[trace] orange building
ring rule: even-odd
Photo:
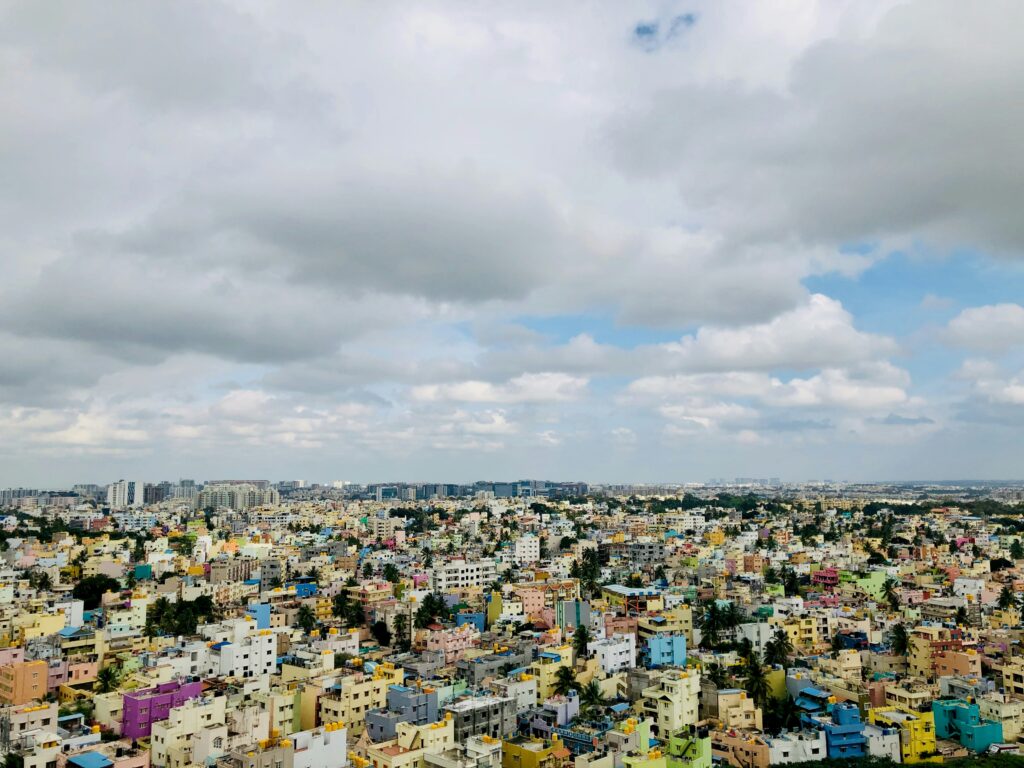
[[[41,700],[46,696],[48,689],[48,663],[43,660],[21,662],[0,667],[0,702],[10,705],[21,705],[34,700]]]

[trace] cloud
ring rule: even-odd
[[[641,177],[672,179],[687,207],[702,210],[705,223],[722,228],[734,243],[840,244],[878,238],[922,239],[942,248],[968,246],[1014,256],[1024,253],[1024,229],[1015,202],[1024,192],[1024,160],[1015,149],[1023,102],[1024,52],[1014,44],[1015,30],[1024,20],[1024,7],[1009,1],[976,6],[948,0],[896,4],[867,35],[855,26],[806,48],[793,63],[783,85],[751,85],[738,80],[716,79],[667,89],[638,108],[622,111],[614,136],[621,169]]]
[[[503,384],[494,384],[484,381],[465,381],[451,384],[415,386],[411,394],[414,400],[425,401],[451,401],[471,403],[530,403],[563,402],[574,400],[583,395],[587,385],[587,379],[560,373],[538,373],[521,375]]]
[[[1022,55],[1011,39],[1018,6],[794,1],[785,11],[757,4],[610,4],[592,15],[544,2],[509,5],[236,3],[186,0],[169,8],[118,0],[105,16],[59,1],[57,12],[17,0],[0,9],[0,147],[7,159],[0,189],[2,283],[0,287],[0,483],[39,484],[182,472],[273,476],[345,473],[352,479],[397,475],[537,474],[626,479],[732,472],[736,461],[778,461],[777,474],[812,474],[820,467],[891,471],[900,462],[964,459],[988,468],[1001,462],[981,436],[955,434],[956,420],[1016,412],[1015,304],[964,311],[945,331],[946,355],[1001,355],[999,362],[976,360],[947,381],[915,357],[915,380],[893,362],[921,351],[898,305],[881,312],[858,279],[895,245],[986,247],[1001,255],[1019,251],[1020,153],[1015,152]],[[861,450],[868,442],[916,440],[915,450]],[[939,283],[955,307],[966,306],[956,286]]]
[[[943,336],[948,343],[975,351],[999,354],[1024,344],[1024,307],[1018,304],[1007,303],[965,309],[950,321]]]
[[[813,294],[806,304],[779,315],[767,323],[737,328],[706,326],[677,344],[664,345],[664,350],[679,368],[690,370],[768,369],[779,368],[803,369],[856,363],[893,354],[897,348],[893,339],[857,331],[854,327],[852,318],[839,302],[821,294]]]

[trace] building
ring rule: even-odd
[[[615,634],[608,638],[589,643],[587,651],[597,659],[599,667],[607,674],[613,674],[620,671],[634,668],[636,664],[636,636],[632,634]]]
[[[519,565],[530,565],[540,560],[541,549],[541,545],[539,537],[532,535],[524,535],[517,538],[514,544],[513,555],[515,562]]]
[[[644,642],[641,653],[644,667],[655,668],[668,666],[681,667],[686,666],[687,654],[687,647],[686,636],[682,634],[663,634],[659,633],[648,637]]]
[[[642,715],[652,718],[659,735],[664,737],[695,725],[699,718],[700,673],[690,670],[656,672],[656,683],[643,691],[639,707]]]
[[[145,738],[150,736],[153,722],[168,719],[172,708],[180,706],[184,703],[201,695],[202,683],[196,680],[170,682],[124,694],[121,730],[122,736],[131,739]]]
[[[957,741],[963,746],[976,753],[985,752],[990,745],[1003,742],[1004,736],[1001,722],[981,719],[978,704],[957,700],[932,701],[932,711],[934,718],[936,738]]]
[[[936,755],[936,740],[934,716],[932,712],[908,712],[892,707],[876,707],[869,710],[869,721],[872,725],[893,728],[899,731],[901,762],[906,763],[922,762]]]
[[[48,692],[49,666],[47,662],[42,660],[31,660],[18,662],[0,667],[0,703],[17,706],[44,699]]]
[[[261,506],[276,505],[281,501],[277,490],[269,486],[263,487],[250,483],[218,483],[206,485],[198,494],[197,505],[200,509],[210,508],[215,509],[225,508],[235,511],[244,511]]]
[[[419,725],[434,722],[438,719],[438,695],[435,689],[427,685],[415,687],[403,685],[389,685],[386,694],[386,708],[368,711],[365,718],[367,735],[374,742],[384,741],[396,738],[398,724],[404,722]]]
[[[489,585],[496,580],[496,566],[494,560],[489,558],[483,558],[475,561],[468,561],[464,559],[454,559],[435,565],[432,570],[432,588],[436,591],[443,592],[456,591],[471,587],[481,587]]]
[[[451,702],[444,707],[445,718],[451,717],[456,742],[462,742],[472,736],[488,736],[496,739],[505,737],[515,732],[517,724],[516,702],[512,698],[493,696],[478,696],[459,699]]]

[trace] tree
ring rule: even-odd
[[[393,584],[398,583],[401,578],[398,568],[392,563],[387,563],[383,569],[383,575],[385,579]]]
[[[586,657],[588,654],[588,646],[591,640],[590,632],[585,625],[580,625],[575,630],[573,636],[573,647],[577,657]]]
[[[99,693],[107,693],[116,690],[120,682],[120,673],[118,668],[112,664],[101,668],[98,672],[94,688]]]
[[[758,706],[763,706],[769,694],[769,686],[766,674],[759,655],[754,651],[745,666],[745,674],[743,679],[744,687]]]
[[[1004,585],[998,597],[998,605],[1000,609],[1005,610],[1015,607],[1016,603],[1015,595],[1009,585]]]
[[[1024,559],[1024,546],[1019,539],[1014,539],[1010,548],[1010,555],[1013,560],[1019,560]]]
[[[960,606],[956,612],[955,620],[956,624],[961,625],[965,625],[969,624],[969,618],[967,610],[964,606]]]
[[[842,634],[839,632],[833,632],[830,639],[831,650],[833,654],[833,659],[844,647],[842,640]]]
[[[715,685],[719,689],[726,688],[729,684],[728,675],[724,667],[717,663],[711,663],[707,668],[706,673],[707,679]]]
[[[730,602],[725,608],[722,613],[722,617],[724,628],[731,631],[735,630],[740,624],[744,623],[747,617],[742,608],[736,602]]]
[[[83,578],[75,584],[72,593],[75,598],[83,601],[85,610],[91,610],[96,608],[100,605],[103,595],[108,592],[121,590],[121,586],[119,582],[105,575],[100,574]]]
[[[605,705],[606,701],[598,681],[593,679],[582,687],[580,694],[581,709],[590,716],[594,715],[596,711]]]
[[[891,650],[896,654],[900,656],[905,656],[909,653],[910,647],[910,636],[904,624],[896,624],[891,629],[888,635],[889,642]]]
[[[896,579],[890,578],[884,582],[882,589],[883,598],[889,603],[893,611],[898,611],[900,604],[900,597],[897,590],[901,586]]]
[[[555,694],[566,695],[569,691],[576,690],[577,684],[574,669],[568,666],[563,666],[556,671],[554,687]]]
[[[362,574],[364,578],[370,578],[373,573],[373,568],[370,562],[366,562],[363,567]]]
[[[350,601],[350,596],[347,589],[342,588],[332,599],[332,613],[336,618],[343,619],[347,616],[347,611]]]
[[[774,666],[786,666],[790,657],[794,650],[794,647],[787,632],[783,628],[778,628],[770,641],[765,644],[765,655],[764,659],[765,663]]]
[[[296,619],[296,626],[302,629],[305,634],[310,634],[317,625],[317,621],[316,616],[313,610],[309,605],[304,604],[299,607]]]
[[[744,636],[736,645],[736,651],[740,658],[748,661],[754,651],[753,645],[750,639]]]
[[[704,612],[698,619],[698,624],[702,635],[700,645],[703,647],[713,647],[717,645],[720,639],[720,635],[724,628],[724,617],[717,601],[712,600],[705,604],[705,608]]]
[[[355,628],[363,626],[365,620],[365,616],[363,607],[358,601],[353,601],[348,604],[344,618],[345,625],[349,628]]]
[[[654,575],[655,580],[662,582],[668,582],[668,577],[664,565],[659,564],[655,570]]]
[[[370,629],[371,633],[381,647],[390,647],[392,634],[383,620],[378,620],[372,624]]]
[[[787,695],[778,699],[769,699],[764,710],[764,720],[765,730],[772,735],[777,735],[783,730],[792,730],[798,728],[800,724],[800,712],[796,706],[794,700],[791,696]]]
[[[407,652],[411,649],[411,644],[409,636],[409,626],[408,617],[404,614],[398,614],[394,620],[394,633],[396,640],[397,649],[401,652]]]

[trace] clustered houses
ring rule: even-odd
[[[900,763],[936,762],[991,751],[1014,751],[1024,731],[1024,661],[1020,596],[1024,591],[1024,509],[997,499],[930,502],[865,489],[828,498],[798,488],[761,496],[718,489],[598,491],[577,485],[383,486],[343,492],[258,481],[150,485],[124,480],[93,500],[7,494],[4,511],[5,545],[0,566],[0,699],[3,747],[29,768],[562,768],[710,768],[713,762],[747,768],[839,758],[885,757]]]

